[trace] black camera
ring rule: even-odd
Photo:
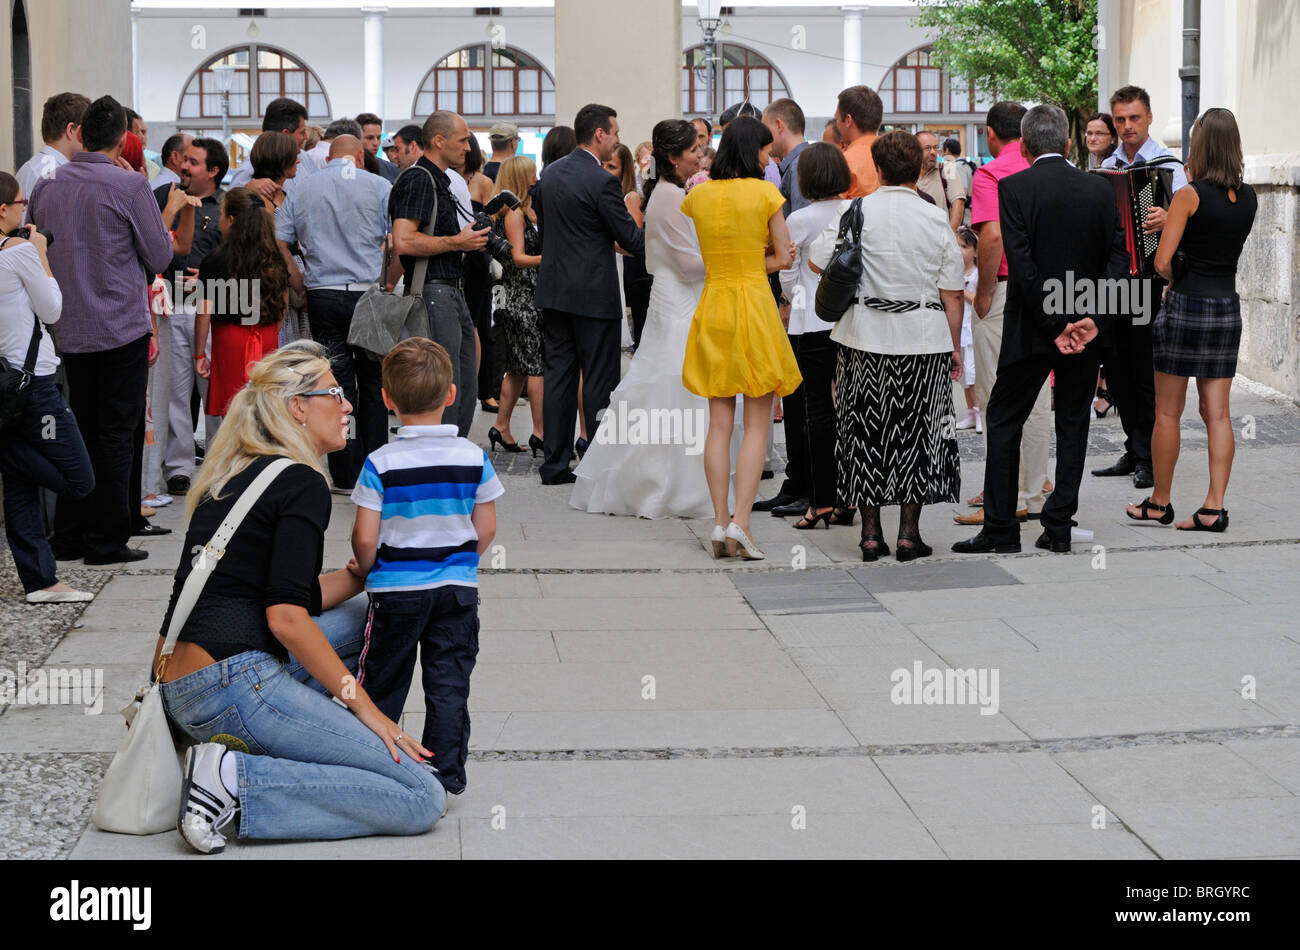
[[[503,208],[514,210],[520,206],[520,201],[510,190],[503,190],[492,198],[486,205],[483,210],[475,215],[475,230],[492,229],[495,215]],[[490,234],[485,249],[490,256],[504,266],[513,263],[512,246],[506,239]]]
[[[35,229],[31,226],[24,226],[15,230],[4,236],[9,237],[16,237],[26,240],[30,240],[33,230],[37,231],[44,236],[48,247],[53,245],[54,241],[53,235],[48,231],[41,229]]]

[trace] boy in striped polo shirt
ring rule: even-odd
[[[398,722],[412,682],[417,644],[420,649],[426,713],[422,744],[433,753],[438,776],[448,793],[463,793],[470,727],[467,705],[470,677],[478,654],[477,569],[480,554],[492,543],[496,528],[495,500],[505,492],[482,448],[457,435],[457,426],[441,424],[444,409],[456,399],[452,364],[445,348],[426,338],[411,338],[391,349],[382,365],[383,402],[401,421],[396,439],[368,456],[351,497],[358,508],[351,538],[356,563],[349,568],[365,577],[370,606],[357,678],[383,713]]]

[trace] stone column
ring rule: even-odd
[[[571,125],[579,108],[594,101],[617,110],[621,141],[632,147],[649,138],[652,127],[658,120],[681,117],[683,45],[696,45],[700,38],[692,34],[684,44],[682,26],[684,11],[679,0],[640,0],[636,3],[612,3],[607,0],[555,0],[555,39],[556,125]]]
[[[862,46],[863,12],[861,8],[845,7],[843,11],[843,88],[862,84]]]
[[[384,98],[384,41],[383,37],[384,17],[387,11],[387,7],[362,7],[364,18],[364,90],[363,94],[364,110],[379,115],[381,119],[385,117]]]

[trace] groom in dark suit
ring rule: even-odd
[[[543,169],[534,201],[542,243],[542,259],[534,297],[543,317],[546,386],[544,392],[545,461],[539,470],[543,484],[566,484],[576,480],[568,464],[572,459],[578,383],[581,372],[587,431],[595,435],[598,414],[608,406],[610,395],[620,379],[620,324],[623,317],[615,259],[614,242],[631,254],[644,251],[644,234],[627,211],[617,179],[601,166],[611,160],[620,141],[616,112],[605,105],[588,104],[577,113],[574,128],[578,146],[573,152]]]
[[[1069,141],[1067,117],[1056,105],[1038,105],[1022,117],[1020,147],[1032,167],[1002,179],[998,186],[999,219],[1010,274],[997,378],[984,411],[987,434],[983,530],[973,538],[953,544],[956,553],[1013,553],[1021,550],[1016,509],[1021,432],[1048,373],[1055,372],[1056,469],[1054,487],[1041,514],[1043,531],[1035,546],[1063,554],[1070,551],[1071,520],[1078,508],[1078,491],[1084,465],[1093,391],[1098,371],[1097,338],[1109,329],[1113,314],[1107,312],[1108,278],[1125,275],[1123,238],[1112,188],[1099,178],[1076,169],[1063,158]]]

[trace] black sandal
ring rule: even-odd
[[[1192,519],[1193,526],[1189,528],[1181,528],[1177,530],[1198,531],[1207,531],[1217,533],[1225,532],[1229,522],[1227,509],[1218,509],[1198,508]],[[1203,523],[1198,517],[1203,514],[1208,515],[1217,515],[1215,521],[1208,525]]]
[[[857,508],[834,508],[828,524],[835,526],[853,526]]]
[[[908,562],[920,558],[927,557],[933,554],[933,549],[922,541],[919,535],[907,535],[899,534],[895,558],[900,562]],[[907,545],[903,545],[904,541],[912,542]]]
[[[862,555],[862,562],[874,562],[883,556],[889,556],[890,549],[881,536],[875,535],[864,536],[859,545]],[[867,545],[874,542],[875,546],[868,548]]]
[[[1171,503],[1163,505],[1154,504],[1149,497],[1138,503],[1142,516],[1136,516],[1126,510],[1126,514],[1130,519],[1141,522],[1154,522],[1166,526],[1174,521],[1174,511]],[[1159,511],[1162,515],[1158,518],[1148,517],[1148,511]]]
[[[806,514],[797,522],[792,526],[798,530],[807,530],[816,528],[819,522],[824,522],[828,530],[831,525],[831,519],[834,512],[830,510],[818,514],[815,510],[811,518]]]

